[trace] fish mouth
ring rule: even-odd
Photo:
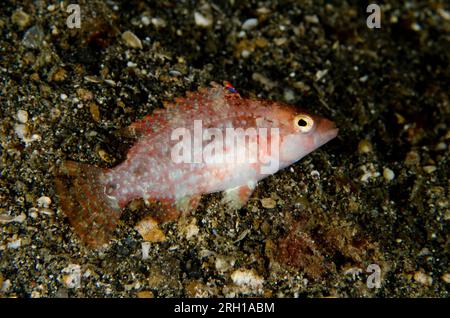
[[[322,124],[321,130],[318,135],[319,138],[318,143],[320,146],[335,138],[338,134],[339,130],[336,126],[334,122],[327,120],[325,120]]]

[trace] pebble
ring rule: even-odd
[[[26,215],[23,213],[21,213],[21,214],[15,217],[8,215],[0,215],[0,224],[5,224],[14,222],[21,223],[25,221],[26,219]]]
[[[231,274],[231,278],[234,284],[235,284],[239,286],[245,286],[249,287],[254,290],[262,287],[264,280],[261,276],[258,275],[254,270],[242,269],[238,269]]]
[[[66,94],[62,93],[60,96],[60,99],[64,101],[67,100],[68,96]]]
[[[373,148],[372,143],[371,145],[370,141],[363,139],[365,140],[361,140],[358,145],[358,152],[361,153],[367,153],[372,152]]]
[[[11,17],[12,24],[13,23],[17,25],[21,28],[24,28],[29,25],[29,24],[31,20],[30,15],[21,10],[15,10]]]
[[[275,208],[276,204],[276,201],[274,199],[270,198],[263,198],[261,201],[263,207],[269,209]]]
[[[138,292],[137,293],[137,297],[140,298],[154,298],[154,295],[152,291],[140,291]]]
[[[52,12],[56,10],[57,6],[54,4],[52,4],[48,6],[47,9],[49,12]]]
[[[9,291],[12,285],[11,281],[8,279],[3,281],[0,287],[2,292],[6,293],[7,292]]]
[[[69,264],[67,267],[62,270],[63,276],[62,275],[63,282],[66,287],[71,289],[75,288],[79,288],[81,283],[81,269],[80,265],[76,264]]]
[[[25,33],[22,40],[22,45],[23,45],[27,48],[38,48],[42,45],[44,37],[44,32],[41,26],[34,26],[30,28],[25,32]]]
[[[218,255],[215,261],[215,267],[217,271],[221,274],[231,269],[234,265],[235,261],[226,257]]]
[[[242,27],[243,30],[250,30],[256,28],[258,25],[258,20],[255,18],[250,18],[243,22]]]
[[[158,223],[155,219],[150,216],[144,218],[140,221],[138,223],[135,227],[135,228],[146,242],[161,242],[167,239],[163,231],[159,228]]]
[[[45,208],[49,208],[49,207],[51,203],[52,202],[50,198],[46,196],[41,196],[37,201],[37,203],[38,207]]]
[[[194,17],[196,25],[200,27],[206,28],[210,27],[213,23],[213,21],[211,17],[207,17],[196,11],[195,13],[194,11]]]
[[[76,92],[77,92],[78,97],[83,101],[88,101],[93,99],[93,93],[90,91],[86,89],[82,88],[78,88]]]
[[[442,278],[442,280],[446,283],[450,283],[450,273],[444,273],[441,278]]]
[[[11,249],[17,249],[21,247],[22,246],[22,242],[20,238],[18,239],[17,239],[7,243],[7,247]]]
[[[17,118],[19,122],[23,124],[27,123],[28,119],[28,114],[26,110],[19,110],[17,113]]]
[[[363,175],[360,177],[360,181],[364,182],[368,182],[370,179],[374,179],[380,176],[380,174],[377,170],[376,172],[374,165],[373,167],[373,164],[369,164],[368,166],[365,165],[361,166],[361,170],[363,171]]]
[[[122,33],[122,38],[127,46],[137,49],[141,49],[143,48],[141,40],[132,32],[130,31],[124,31],[126,32]]]
[[[420,161],[420,156],[418,152],[414,150],[411,150],[411,151],[407,153],[405,160],[405,164],[409,166],[415,165],[419,163]]]
[[[395,177],[395,173],[390,169],[386,167],[384,167],[383,170],[383,178],[384,176],[385,180],[390,181],[394,179]]]
[[[166,27],[167,26],[167,22],[163,19],[158,17],[154,18],[153,19],[152,17],[151,22],[157,29]]]
[[[191,222],[186,226],[183,229],[183,231],[187,240],[188,240],[197,235],[198,235],[199,231],[199,227],[196,224],[197,221],[194,217]]]
[[[424,166],[423,169],[425,172],[430,174],[436,171],[437,167],[436,169],[436,166],[432,165],[426,165],[428,166]]]
[[[96,122],[100,122],[100,113],[98,105],[95,103],[90,103],[89,105],[89,109],[92,117]]]
[[[149,17],[145,16],[142,16],[141,18],[141,22],[146,26],[150,25],[151,21]]]
[[[319,23],[319,19],[318,19],[317,15],[306,15],[305,17],[305,21],[312,24],[317,24]]]
[[[315,75],[315,81],[319,81],[328,73],[328,69],[323,69],[325,70],[318,70]]]
[[[428,275],[421,271],[418,271],[414,273],[414,280],[419,283],[427,286],[431,286],[433,282],[433,281],[432,277]]]

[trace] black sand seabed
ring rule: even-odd
[[[0,157],[0,296],[5,297],[79,297],[83,296],[132,297],[215,296],[308,297],[312,296],[417,297],[447,297],[450,274],[448,264],[450,107],[448,98],[450,9],[446,1],[399,1],[381,6],[381,29],[369,29],[366,24],[368,3],[357,1],[182,1],[78,1],[82,12],[80,29],[69,29],[66,24],[68,14],[58,1],[2,1],[0,13]],[[153,212],[137,201],[126,209],[113,242],[105,249],[90,252],[80,244],[59,207],[52,176],[62,160],[69,159],[108,168],[122,161],[132,142],[116,132],[161,106],[163,102],[212,82],[230,81],[244,95],[285,101],[334,120],[340,128],[340,136],[295,165],[262,181],[246,207],[236,212],[220,204],[221,194],[205,195],[197,212],[178,221],[160,224],[155,243],[149,243],[148,258],[142,258],[142,237],[133,227],[143,217]],[[140,39],[143,48],[133,48],[121,36],[129,30]],[[380,285],[373,287],[374,275],[380,269]]]

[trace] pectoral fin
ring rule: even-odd
[[[224,196],[222,200],[223,203],[227,204],[230,208],[235,209],[240,209],[246,204],[254,190],[256,186],[256,182],[249,182],[248,184],[229,189],[224,192]]]

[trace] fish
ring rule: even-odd
[[[62,209],[75,233],[88,248],[96,248],[106,245],[112,240],[123,209],[134,199],[143,199],[147,202],[159,202],[169,219],[175,219],[184,213],[195,211],[203,194],[223,192],[223,203],[232,209],[239,209],[244,206],[252,194],[259,181],[291,165],[337,136],[338,129],[333,121],[309,113],[295,106],[276,101],[242,97],[232,85],[227,82],[223,85],[213,82],[207,86],[165,103],[163,109],[159,109],[126,127],[124,131],[135,139],[124,161],[111,168],[104,168],[69,160],[63,161],[57,170],[55,181],[56,192]]]

